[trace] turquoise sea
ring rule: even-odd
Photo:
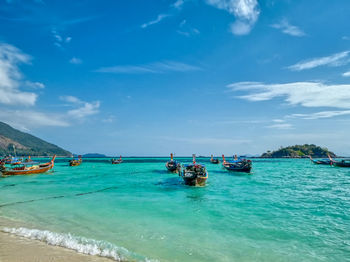
[[[191,187],[184,185],[178,175],[167,172],[165,166],[166,158],[125,158],[121,165],[111,165],[108,159],[100,159],[84,159],[82,165],[75,167],[68,166],[68,159],[57,159],[54,170],[46,174],[0,178],[0,216],[16,220],[20,227],[1,228],[1,230],[73,249],[83,253],[100,255],[123,261],[316,261],[350,261],[350,169],[316,165],[305,159],[253,159],[253,171],[251,175],[227,172],[219,165],[210,164],[208,159],[198,158],[196,162],[205,163],[210,174],[206,187]],[[191,158],[177,158],[183,163],[190,162]]]

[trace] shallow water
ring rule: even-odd
[[[193,187],[185,186],[177,174],[168,173],[164,165],[167,159],[163,158],[126,158],[123,164],[113,165],[106,159],[86,159],[80,167],[68,167],[68,159],[57,159],[53,172],[37,175],[0,178],[0,216],[19,220],[24,229],[9,229],[12,233],[38,239],[56,245],[62,245],[82,252],[101,255],[116,253],[115,259],[138,261],[152,260],[171,261],[350,261],[350,169],[316,165],[305,159],[267,160],[261,159],[253,160],[253,175],[228,173],[219,165],[210,164],[206,158],[197,160],[207,164],[209,175],[206,187]],[[179,158],[182,163],[189,162],[190,158]],[[89,252],[92,250],[102,251],[99,253]]]

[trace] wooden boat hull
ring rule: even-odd
[[[235,172],[239,172],[250,173],[252,168],[251,163],[249,163],[243,164],[239,163],[237,164],[224,164],[223,166],[226,170]]]
[[[332,165],[332,162],[330,161],[326,161],[312,160],[313,163],[319,165]]]
[[[18,170],[6,170],[6,169],[1,171],[4,176],[20,175],[24,175],[37,174],[44,173],[50,170],[54,167],[54,161],[55,157],[54,157],[51,162],[44,164],[39,165],[38,168]]]
[[[213,164],[219,164],[220,163],[219,159],[214,159],[209,161]]]
[[[225,169],[229,171],[235,172],[239,172],[250,173],[251,171],[251,167],[243,168],[238,168],[226,167],[224,166]]]
[[[179,164],[174,165],[170,164],[169,163],[168,161],[166,164],[166,167],[169,172],[178,173],[181,171],[181,165]]]
[[[208,177],[203,177],[189,178],[183,177],[184,182],[186,185],[193,186],[204,186],[206,184],[207,178]]]
[[[348,162],[333,162],[333,166],[334,165],[338,167],[345,167],[350,168],[350,163]]]
[[[198,174],[191,172],[186,172],[186,170],[184,170],[181,175],[183,179],[185,184],[191,186],[203,186],[205,185],[208,178],[208,173],[206,170],[206,172],[202,174]]]
[[[83,162],[81,161],[70,161],[69,164],[71,166],[78,166]]]
[[[121,164],[123,162],[121,161],[112,161],[112,164]]]

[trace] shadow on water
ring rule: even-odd
[[[176,190],[182,187],[183,185],[178,176],[175,177],[165,178],[165,179],[154,184],[154,185],[158,186],[163,189],[170,190]]]
[[[206,192],[205,187],[206,186],[198,187],[189,186],[183,185],[187,187],[186,194],[186,198],[194,202],[201,202],[207,200],[206,196]]]
[[[164,169],[155,169],[151,171],[152,173],[163,174],[177,174]]]

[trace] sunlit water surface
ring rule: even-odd
[[[29,230],[33,228],[61,234],[65,238],[69,232],[80,242],[87,243],[96,240],[98,248],[110,248],[125,260],[138,261],[152,260],[168,261],[350,261],[350,169],[314,165],[305,159],[291,160],[253,160],[253,175],[227,173],[220,165],[209,164],[208,159],[198,159],[199,162],[205,163],[209,172],[209,178],[206,187],[193,187],[185,186],[177,174],[167,173],[164,163],[168,160],[164,158],[126,158],[121,165],[111,165],[108,159],[87,159],[78,167],[68,167],[68,159],[57,159],[54,170],[46,174],[0,178],[0,216],[15,219],[25,228]],[[182,163],[189,162],[189,158],[179,158]],[[34,239],[41,231],[34,233],[29,232]],[[80,240],[81,236],[90,240]]]

